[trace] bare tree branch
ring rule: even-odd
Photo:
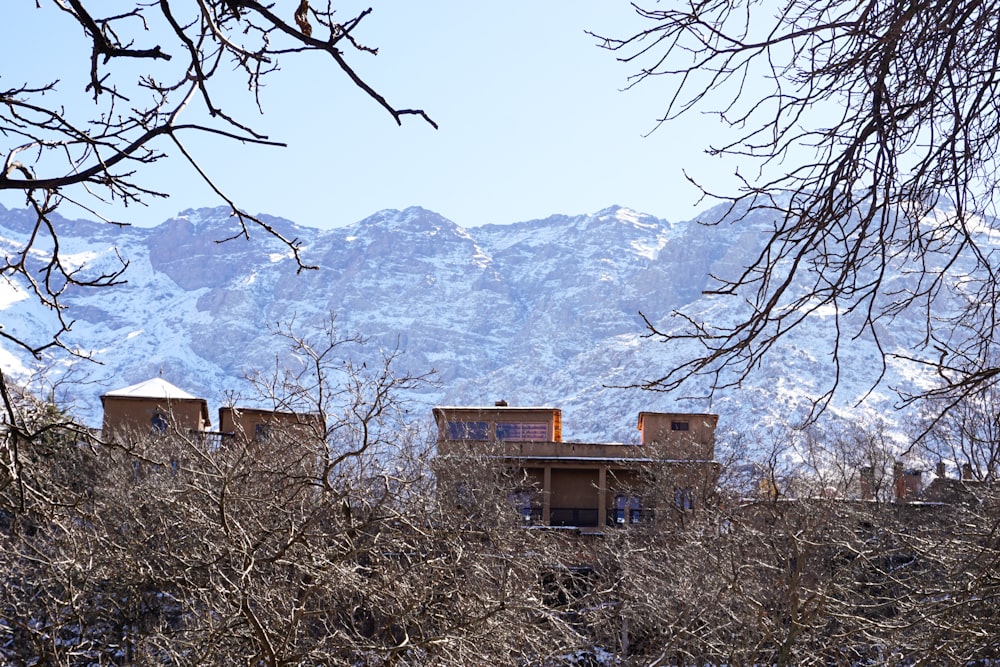
[[[0,136],[4,137],[0,190],[21,191],[39,219],[30,246],[13,253],[0,271],[9,280],[24,282],[39,300],[60,314],[59,327],[45,343],[0,333],[33,352],[61,346],[60,337],[72,322],[63,318],[62,295],[67,287],[98,288],[119,283],[128,262],[108,275],[90,276],[84,268],[68,269],[59,254],[59,224],[53,214],[65,202],[83,205],[84,193],[101,201],[141,204],[149,197],[166,196],[162,189],[143,182],[143,167],[165,158],[163,141],[169,141],[239,219],[243,237],[255,230],[274,236],[291,250],[300,270],[309,268],[295,239],[283,238],[274,228],[246,212],[220,188],[187,148],[199,137],[210,135],[244,144],[282,146],[239,118],[248,110],[226,111],[217,99],[224,76],[234,69],[246,76],[254,112],[261,110],[260,90],[263,80],[276,72],[278,60],[318,51],[331,57],[331,66],[399,123],[405,115],[415,115],[438,127],[423,110],[396,108],[361,75],[353,61],[355,55],[373,56],[378,50],[364,46],[354,34],[371,8],[346,21],[339,21],[330,2],[323,8],[304,1],[297,12],[279,15],[280,7],[251,0],[160,0],[129,3],[109,16],[89,0],[52,0],[35,4],[52,21],[69,21],[79,27],[89,40],[89,72],[87,88],[94,105],[68,108],[53,101],[54,93],[65,93],[58,82],[28,83],[0,92]],[[43,279],[37,279],[28,265],[29,250],[49,253]],[[141,63],[150,63],[150,70],[132,74]],[[42,248],[34,241],[42,234],[50,247]],[[209,120],[185,123],[185,118],[202,116]]]
[[[698,341],[703,347],[686,364],[649,380],[646,387],[667,390],[679,387],[694,375],[708,375],[716,388],[736,385],[774,352],[775,344],[821,312],[828,315],[836,341],[831,351],[834,368],[826,392],[815,401],[818,414],[837,390],[842,372],[841,346],[860,336],[873,340],[883,354],[882,374],[893,351],[885,345],[884,332],[902,315],[923,315],[923,347],[916,360],[941,371],[944,385],[959,395],[987,380],[996,339],[997,270],[988,237],[994,232],[1000,122],[995,103],[1000,87],[1000,52],[995,3],[987,1],[928,2],[796,0],[768,9],[752,1],[707,0],[663,8],[636,5],[636,13],[649,22],[644,30],[625,38],[603,38],[603,46],[637,68],[629,85],[667,85],[668,95],[660,126],[684,114],[699,113],[719,123],[721,143],[705,147],[710,154],[738,158],[743,186],[738,193],[717,195],[729,203],[726,222],[773,219],[759,254],[740,273],[715,277],[714,293],[737,295],[747,305],[737,324],[699,323],[683,315],[677,328],[649,327],[654,339]]]

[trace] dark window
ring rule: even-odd
[[[689,421],[671,421],[671,431],[689,431]]]
[[[548,424],[544,422],[501,422],[496,424],[496,437],[499,440],[516,441],[544,441],[548,440]]]
[[[447,423],[447,437],[451,440],[473,440],[484,441],[488,440],[488,423],[484,421],[453,421]]]
[[[464,483],[459,483],[456,488],[455,493],[455,501],[457,507],[469,509],[473,506],[474,499],[471,489]]]
[[[640,522],[642,517],[641,500],[638,496],[620,495],[615,496],[615,523],[620,525],[629,524],[636,524]]]
[[[266,424],[258,423],[255,426],[254,440],[257,442],[269,442],[271,434],[270,425]]]
[[[521,490],[513,492],[509,495],[509,499],[512,505],[516,508],[520,515],[522,522],[527,525],[538,523],[541,519],[541,508],[536,503],[536,495],[534,491],[530,490]]]
[[[157,412],[151,416],[151,432],[154,434],[161,434],[166,433],[168,426],[168,422],[164,414]]]
[[[681,510],[690,510],[694,509],[694,495],[692,487],[676,487],[674,491],[674,503],[677,508]]]
[[[560,526],[593,527],[598,526],[598,508],[560,507],[550,507],[550,525],[555,526]]]

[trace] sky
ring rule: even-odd
[[[197,159],[223,190],[249,212],[279,215],[306,226],[327,228],[352,224],[382,209],[422,205],[463,226],[524,221],[559,214],[591,213],[618,204],[673,221],[688,220],[710,205],[685,178],[684,171],[718,190],[734,188],[733,167],[703,151],[722,129],[710,116],[695,116],[654,129],[666,103],[667,87],[654,80],[624,91],[636,66],[620,62],[585,31],[625,37],[644,25],[626,0],[509,0],[505,2],[458,3],[442,0],[371,0],[372,11],[354,36],[380,49],[378,55],[352,54],[354,67],[397,108],[423,108],[440,126],[436,131],[417,117],[405,117],[402,127],[323,58],[283,59],[280,71],[267,80],[261,116],[236,86],[223,107],[265,130],[272,139],[288,143],[288,148],[263,148],[201,140],[191,143]],[[35,10],[35,0],[5,0],[5,23],[22,27],[0,49],[0,87],[58,77],[63,95],[80,91],[73,78],[86,76],[89,65],[79,31],[47,4]],[[156,225],[181,210],[221,204],[190,167],[175,157],[140,174],[152,185],[171,194],[170,199],[103,213],[140,226]],[[32,48],[41,35],[61,47],[40,52]],[[23,198],[7,193],[0,200],[7,207],[23,205]],[[64,216],[91,218],[87,211],[66,209]],[[342,17],[363,5],[345,1]],[[277,0],[277,8],[296,5],[292,0]]]

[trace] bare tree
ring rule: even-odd
[[[141,204],[149,198],[166,196],[160,185],[145,181],[143,167],[164,158],[171,148],[224,200],[239,223],[239,236],[247,236],[254,228],[277,238],[292,250],[301,270],[305,268],[296,239],[285,239],[262,219],[247,214],[217,186],[187,148],[206,135],[240,144],[284,145],[260,132],[246,116],[263,110],[261,96],[263,81],[277,74],[279,59],[303,58],[315,53],[326,58],[330,68],[359,89],[398,123],[412,114],[437,127],[422,110],[396,107],[367,82],[356,66],[355,57],[378,54],[360,34],[371,9],[341,18],[330,3],[290,2],[267,3],[254,0],[163,0],[124,3],[113,8],[88,0],[38,0],[36,8],[52,24],[62,20],[82,31],[90,45],[77,59],[90,99],[77,100],[56,81],[25,81],[0,92],[0,131],[4,161],[0,176],[0,191],[22,191],[36,219],[22,246],[6,249],[0,275],[25,286],[37,299],[60,315],[59,329],[29,340],[0,330],[0,337],[37,355],[60,342],[71,321],[64,313],[63,294],[74,287],[98,288],[121,283],[128,259],[123,257],[118,267],[95,271],[66,261],[59,243],[61,227],[68,222],[54,213],[67,201],[88,210],[93,201]],[[224,94],[225,79],[239,73],[250,90],[242,101]],[[20,77],[15,71],[4,74],[8,82]],[[127,222],[108,220],[115,226]]]
[[[723,489],[718,504],[709,508],[702,519],[676,531],[610,531],[599,546],[605,628],[622,628],[621,657],[634,664],[835,665],[884,664],[987,664],[998,654],[990,624],[995,622],[997,538],[995,528],[996,488],[982,483],[950,502],[896,502],[881,496],[866,500],[843,493],[856,484],[857,472],[846,469],[886,462],[878,428],[869,433],[830,434],[832,443],[821,444],[815,432],[760,443],[767,452],[750,461],[767,481],[782,485],[778,494],[763,486],[758,493],[740,494]]]
[[[932,2],[796,0],[769,6],[746,0],[706,0],[668,7],[635,6],[649,27],[627,38],[606,38],[603,44],[638,69],[630,85],[667,82],[663,125],[684,114],[702,113],[720,123],[720,143],[705,147],[710,154],[737,159],[742,187],[738,193],[702,192],[729,202],[726,220],[771,219],[759,252],[748,266],[732,275],[720,276],[710,293],[748,304],[735,325],[705,323],[682,314],[685,324],[678,329],[650,326],[652,336],[669,340],[694,339],[703,346],[685,364],[647,382],[649,388],[668,390],[679,386],[692,375],[709,374],[716,388],[737,386],[785,336],[817,313],[827,313],[837,335],[832,352],[834,372],[816,407],[822,410],[840,384],[841,346],[858,336],[869,336],[881,347],[883,360],[902,353],[882,347],[886,328],[904,313],[921,327],[922,344],[912,360],[940,374],[943,385],[929,394],[959,396],[996,382],[996,264],[987,246],[994,223],[1000,119],[995,105],[1000,79],[997,4],[963,1],[943,5]]]
[[[5,664],[159,664],[195,665],[264,664],[391,665],[548,663],[588,645],[563,603],[546,598],[543,578],[556,562],[560,537],[524,529],[502,486],[480,483],[510,474],[488,457],[470,457],[458,469],[476,492],[459,507],[440,493],[431,466],[432,440],[406,420],[404,390],[423,379],[395,372],[391,353],[379,364],[354,365],[349,359],[358,340],[328,331],[303,336],[286,328],[281,331],[292,346],[287,372],[254,375],[261,402],[283,412],[292,407],[304,420],[276,422],[263,439],[237,432],[215,444],[200,433],[174,432],[123,438],[99,448],[76,503],[35,504],[17,527],[8,521],[0,526],[0,657]],[[45,469],[54,473],[78,448],[68,439]]]
[[[86,480],[92,474],[93,450],[85,445],[90,434],[75,422],[71,416],[53,404],[39,399],[28,390],[14,383],[9,383],[0,371],[0,521],[13,530],[18,530],[21,518],[56,507],[74,507],[86,497],[87,487]]]
[[[291,421],[259,438],[237,434],[214,445],[201,434],[177,432],[121,439],[113,447],[44,425],[65,421],[45,403],[11,397],[22,434],[34,433],[18,451],[34,455],[23,494],[5,467],[0,510],[0,657],[4,664],[350,665],[579,664],[599,658],[606,664],[988,664],[997,658],[997,493],[991,484],[981,483],[954,502],[894,503],[844,497],[855,467],[882,461],[880,432],[788,438],[776,430],[756,468],[783,486],[781,493],[726,490],[683,522],[639,522],[587,536],[526,526],[512,497],[527,480],[488,443],[431,461],[431,440],[402,420],[400,388],[420,379],[393,373],[391,364],[350,365],[351,340],[326,332],[306,337],[286,331],[301,363],[289,357],[290,373],[257,375],[263,404],[323,411],[327,422],[315,431]],[[635,491],[653,499],[659,491],[636,482]],[[641,482],[661,486],[665,480],[652,473]],[[667,511],[669,487],[663,498],[655,510]]]
[[[927,409],[929,426],[923,427],[926,434],[922,442],[922,450],[937,460],[950,464],[963,471],[962,477],[969,475],[976,480],[994,482],[1000,473],[1000,402],[1000,390],[992,385],[951,402],[946,411]]]

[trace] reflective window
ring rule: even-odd
[[[681,510],[690,510],[694,509],[694,495],[692,487],[676,487],[674,491],[674,503],[677,508]]]
[[[615,496],[615,522],[620,525],[627,524],[635,524],[641,522],[641,500],[638,496],[620,495]]]
[[[168,422],[164,414],[160,412],[155,412],[151,418],[151,432],[154,434],[164,434],[168,429]]]
[[[548,423],[544,422],[501,422],[496,424],[496,436],[498,440],[521,441],[546,441],[549,437]]]
[[[448,439],[453,440],[475,440],[484,441],[488,440],[488,423],[484,421],[452,421],[447,423],[447,429]]]

